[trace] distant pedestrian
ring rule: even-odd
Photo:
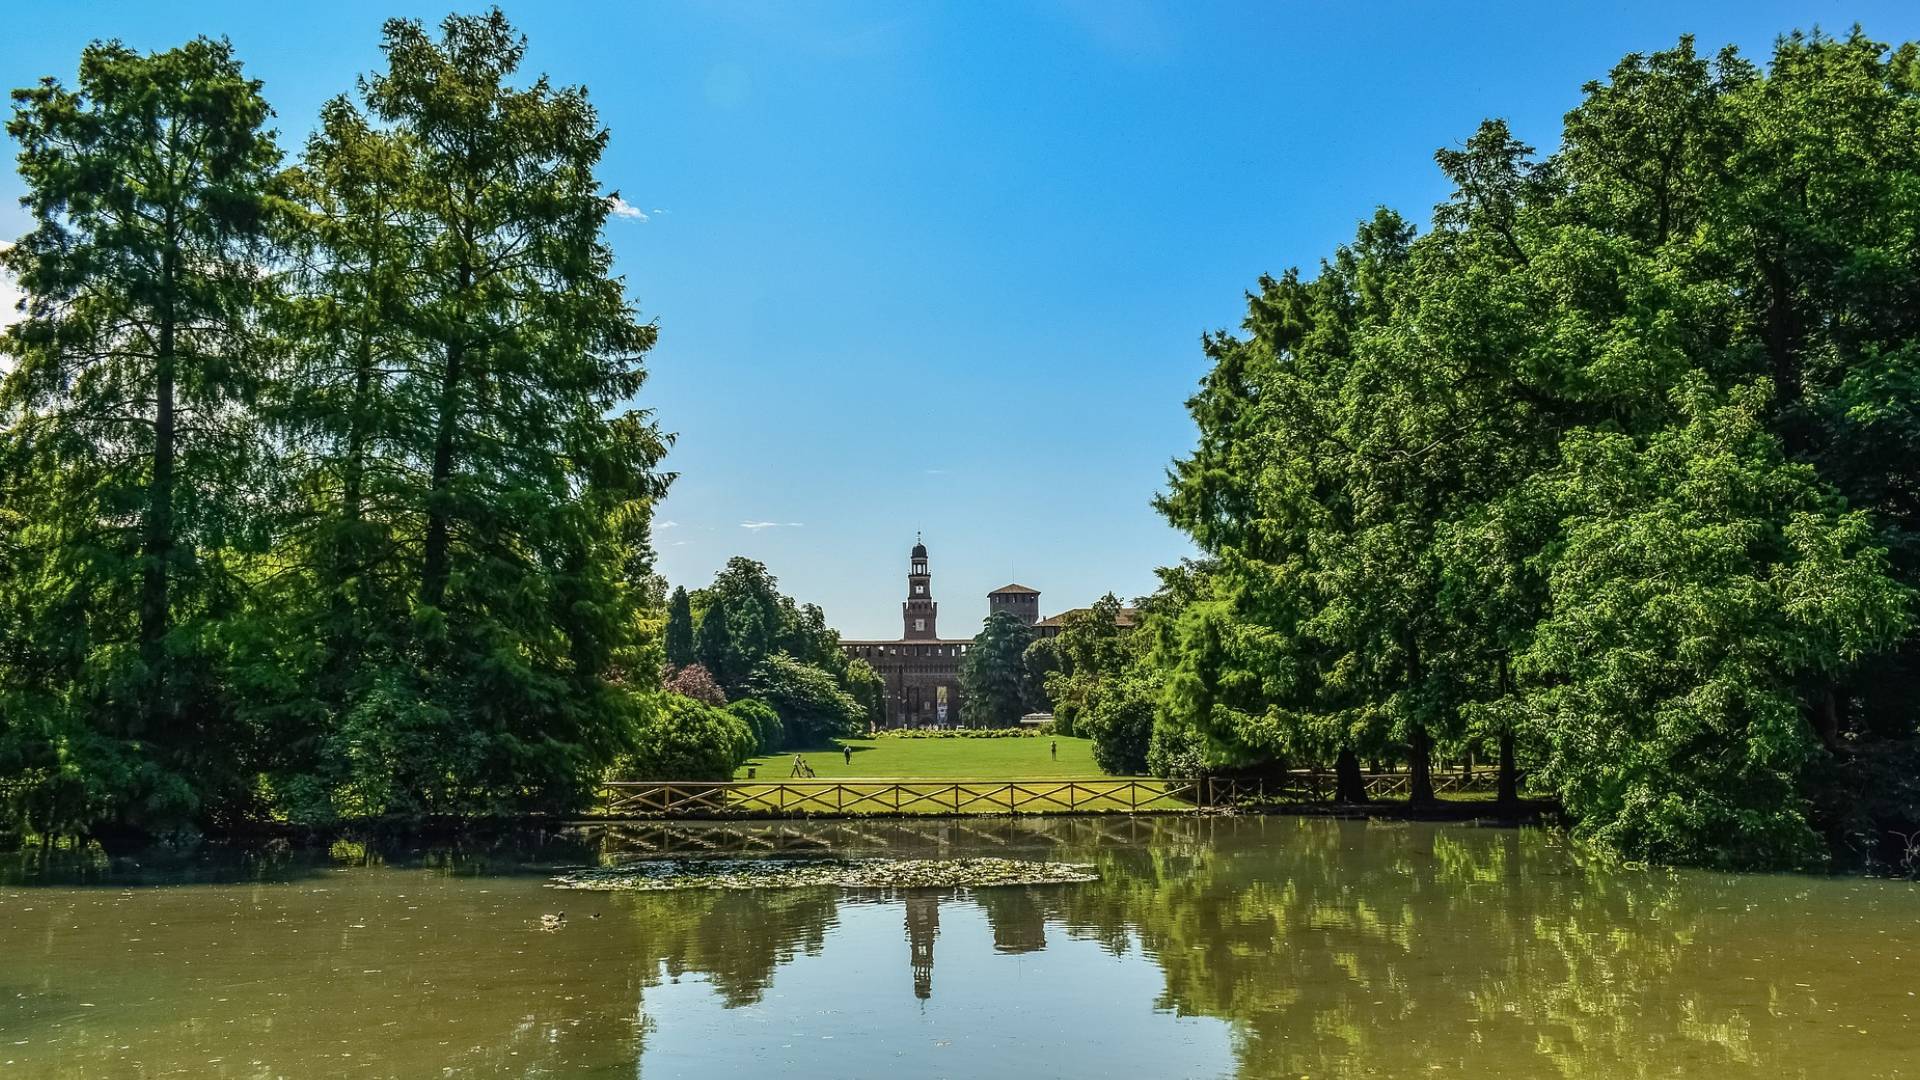
[[[846,765],[850,767],[851,761],[851,747],[843,745],[843,758]]]
[[[1050,752],[1052,759],[1057,761],[1058,749],[1057,740],[1053,740],[1050,745]]]

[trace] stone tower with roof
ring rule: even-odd
[[[923,641],[938,640],[936,625],[938,604],[932,600],[927,548],[917,535],[916,542],[911,551],[909,573],[907,577],[908,594],[903,604],[903,641]]]
[[[1004,611],[1011,613],[1025,625],[1032,626],[1040,620],[1039,605],[1040,591],[1017,583],[1007,585],[988,593],[989,616]]]

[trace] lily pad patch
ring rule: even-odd
[[[987,858],[932,860],[849,859],[754,859],[712,858],[647,860],[614,867],[581,869],[555,877],[552,884],[556,888],[607,891],[654,891],[696,889],[772,889],[832,886],[848,889],[942,888],[1064,884],[1090,882],[1099,878],[1090,865]]]

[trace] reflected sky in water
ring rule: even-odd
[[[330,852],[40,868],[24,859],[0,872],[0,1076],[717,1076],[758,1069],[793,1077],[1047,1076],[1920,1077],[1920,886],[1896,882],[1583,867],[1546,831],[1272,818],[1154,817],[627,827],[540,846],[379,853],[343,843]],[[882,893],[823,889],[735,892],[595,893],[547,889],[555,867],[704,852],[1056,859],[1095,864],[1102,880],[1080,885]],[[541,915],[565,912],[561,930],[541,930]]]

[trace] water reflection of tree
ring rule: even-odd
[[[837,893],[830,889],[793,890],[696,890],[617,894],[616,901],[630,919],[631,955],[641,968],[646,987],[692,974],[706,978],[728,1008],[759,1003],[779,968],[799,954],[817,955],[836,918]]]
[[[1848,886],[1802,879],[1681,875],[1582,868],[1544,831],[1274,818],[1141,817],[843,827],[833,841],[839,854],[996,855],[1093,863],[1101,878],[1090,884],[900,895],[915,991],[930,994],[938,905],[971,904],[982,910],[1000,952],[1040,951],[1062,933],[1154,961],[1163,973],[1162,1009],[1230,1021],[1242,1075],[1340,1077],[1476,1073],[1489,1076],[1788,1075],[1818,1071],[1821,1053],[1804,1042],[1810,1022],[1831,1024],[1830,1005],[1759,964],[1757,942],[1795,942],[1822,931],[1805,920],[1810,891]],[[731,1005],[756,1001],[787,959],[820,949],[835,919],[835,892],[677,893],[631,897],[637,956],[664,958],[666,971],[705,971]],[[1862,941],[1859,926],[1834,926],[1829,943],[1774,948],[1784,967],[1805,969]],[[1895,1031],[1902,1014],[1890,1007],[1859,1019]],[[1859,983],[1834,987],[1860,998]]]
[[[1627,1076],[1670,1071],[1678,1054],[1733,1067],[1755,1061],[1740,1015],[1681,993],[1669,1015],[1650,1015],[1641,1000],[1665,980],[1694,936],[1699,906],[1659,878],[1634,874],[1630,887],[1580,872],[1538,832],[1442,830],[1426,827],[1267,818],[1220,829],[1206,822],[1173,822],[1162,841],[1121,850],[1095,848],[1087,853],[1102,871],[1100,882],[1060,893],[1060,916],[1076,934],[1121,950],[1136,945],[1154,958],[1166,976],[1163,1008],[1231,1020],[1243,1075],[1375,1076],[1476,1069],[1498,1074],[1555,1069],[1569,1076]]]
[[[1050,908],[1056,904],[1057,888],[990,888],[979,890],[975,895],[975,901],[986,915],[996,951],[1013,954],[1028,953],[1043,950],[1046,944],[1046,922]]]

